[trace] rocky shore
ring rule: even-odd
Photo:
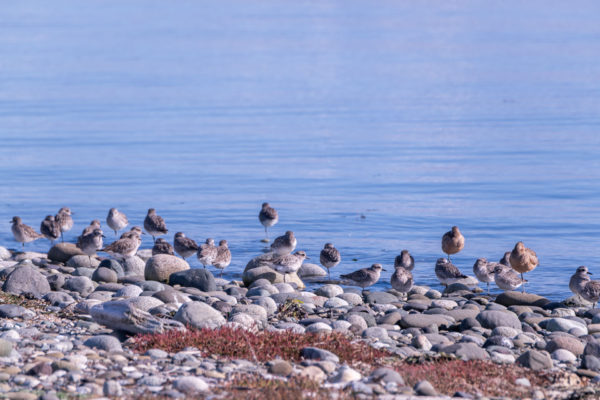
[[[324,283],[313,291],[305,290],[304,280],[324,279],[326,272],[315,264],[304,264],[298,273],[285,276],[268,268],[269,253],[250,260],[239,282],[216,278],[206,269],[191,269],[183,259],[168,255],[153,255],[146,249],[123,261],[84,256],[72,243],[55,244],[48,254],[10,251],[0,246],[0,318],[0,397],[14,399],[103,398],[289,398],[315,397],[350,398],[492,398],[597,398],[600,394],[600,311],[573,298],[557,303],[533,294],[506,292],[494,298],[463,284],[452,284],[443,292],[417,285],[408,293],[368,291]]]

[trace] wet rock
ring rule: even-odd
[[[544,351],[531,350],[527,351],[517,358],[516,363],[518,364],[536,371],[552,368],[553,364],[552,360],[549,354]]]
[[[217,291],[217,289],[214,277],[208,269],[198,268],[196,269],[192,269],[176,272],[170,275],[169,280],[169,285],[180,285],[184,287],[193,287],[205,292]]]
[[[40,299],[46,294],[51,291],[50,286],[46,278],[34,268],[29,266],[24,265],[17,268],[9,275],[4,283],[2,290],[7,293]]]
[[[506,306],[519,305],[544,307],[551,301],[541,296],[530,293],[525,293],[514,291],[507,291],[498,295],[495,300],[496,303]]]
[[[177,312],[174,317],[175,320],[180,322],[185,326],[189,325],[189,326],[200,329],[205,328],[215,329],[225,324],[226,321],[219,311],[218,311],[203,302],[193,301],[182,305]]]
[[[47,255],[48,259],[56,262],[65,263],[72,257],[76,255],[85,255],[74,243],[59,243],[53,246],[52,246]]]
[[[171,274],[181,271],[190,269],[189,264],[184,260],[180,258],[166,254],[157,254],[149,259],[146,264],[144,274],[146,280],[152,280],[162,282],[167,282]]]

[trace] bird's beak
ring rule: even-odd
[[[591,275],[592,275],[592,273],[588,271],[588,274]]]
[[[305,259],[312,259],[310,257],[306,256]]]
[[[144,232],[142,232],[142,235],[146,235],[146,233]]]
[[[106,238],[106,236],[104,235],[100,235],[104,238]]]
[[[387,273],[387,270],[383,268],[382,267],[382,271],[386,271]]]

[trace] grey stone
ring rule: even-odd
[[[398,302],[398,298],[390,293],[377,291],[366,294],[366,302],[370,304],[387,304],[391,303]]]
[[[146,262],[136,255],[131,257],[125,258],[122,262],[125,277],[126,276],[144,276],[145,272]]]
[[[169,285],[174,285],[178,284],[185,287],[193,287],[205,292],[217,291],[217,289],[214,277],[208,269],[200,268],[192,269],[176,272],[170,275],[169,280]]]
[[[145,354],[153,359],[161,359],[166,358],[170,355],[167,352],[161,349],[148,349]]]
[[[120,341],[116,337],[109,335],[97,335],[92,337],[91,337],[84,342],[84,345],[88,347],[106,351],[108,352],[115,351],[122,351],[122,347]]]
[[[49,292],[42,298],[47,301],[52,305],[57,306],[63,308],[75,302],[72,296],[67,293],[63,292]]]
[[[24,307],[12,304],[0,304],[0,318],[15,318],[28,316],[33,314],[33,312],[29,310]]]
[[[414,386],[413,390],[420,396],[437,396],[437,392],[431,384],[431,383],[426,380],[424,380],[419,382]]]
[[[59,243],[53,246],[52,246],[47,255],[48,259],[56,262],[65,263],[74,255],[85,255],[74,243]]]
[[[387,330],[381,327],[372,327],[366,329],[362,332],[362,336],[365,338],[375,338],[381,340],[385,340],[389,339],[389,336]]]
[[[320,287],[316,290],[315,289],[315,294],[325,297],[330,298],[338,296],[344,293],[344,291],[342,287],[338,285],[331,284],[327,284]]]
[[[253,301],[253,304],[255,304],[264,308],[267,312],[268,316],[274,315],[276,313],[277,309],[277,305],[273,299],[269,297],[263,297]]]
[[[9,341],[4,339],[0,339],[0,357],[8,357],[10,356],[12,352],[14,347],[13,343]]]
[[[268,363],[268,372],[271,374],[281,376],[288,376],[292,373],[293,369],[292,365],[288,362],[284,360],[274,360]]]
[[[489,359],[489,354],[483,349],[473,343],[457,343],[452,345],[444,347],[442,350],[442,352],[450,354],[454,354],[464,360],[485,360]]]
[[[521,323],[517,316],[513,312],[507,311],[485,310],[478,314],[476,319],[481,323],[482,327],[489,329],[493,329],[500,326],[505,326],[513,328],[521,331]]]
[[[171,288],[159,291],[153,294],[152,297],[160,300],[165,303],[173,303],[182,304],[191,301],[189,297],[181,292],[180,292]]]
[[[140,296],[140,294],[144,291],[139,286],[135,285],[126,285],[121,288],[115,292],[115,297],[131,298]]]
[[[541,296],[530,293],[525,293],[514,291],[505,291],[497,296],[495,300],[496,303],[506,306],[520,305],[529,306],[534,306],[543,307],[551,301]]]
[[[9,260],[12,256],[9,250],[2,246],[0,246],[0,260]]]
[[[304,359],[311,360],[330,361],[335,363],[339,363],[339,357],[333,353],[329,351],[322,349],[314,347],[306,347],[301,350],[301,355]]]
[[[133,297],[125,300],[127,303],[132,304],[138,309],[140,309],[144,311],[148,311],[152,308],[160,306],[164,304],[161,300],[148,296],[140,296],[136,297]]]
[[[163,320],[155,317],[145,311],[138,308],[133,304],[126,300],[110,301],[93,306],[90,310],[90,314],[95,321],[100,324],[112,329],[119,330],[135,334],[142,333],[161,333],[169,329],[178,328],[183,328],[182,324],[171,320]]]
[[[327,271],[323,268],[315,264],[309,263],[303,263],[298,271],[298,275],[300,278],[311,277],[322,277],[327,276]]]
[[[184,325],[200,329],[203,328],[209,328],[214,329],[224,325],[226,321],[219,311],[202,302],[192,301],[182,305],[177,312],[174,317],[175,320],[180,322]]]
[[[447,328],[454,324],[454,319],[441,314],[427,315],[429,314],[409,314],[400,319],[400,324],[402,328],[411,328],[409,327],[424,328],[428,327],[431,325],[435,325],[439,327]]]
[[[209,388],[208,384],[201,378],[193,376],[185,376],[179,378],[173,383],[173,387],[177,390],[189,395],[194,393],[207,391]]]
[[[146,263],[144,274],[146,280],[152,280],[162,282],[167,282],[169,278],[173,273],[185,270],[189,270],[190,268],[189,264],[183,259],[167,254],[157,254],[149,259]]]
[[[113,270],[117,275],[118,278],[121,278],[125,276],[125,273],[123,267],[117,260],[111,259],[105,259],[100,262],[99,267],[106,268]]]
[[[94,286],[93,282],[90,278],[83,276],[76,276],[70,278],[65,282],[64,289],[80,293],[84,298],[94,291]]]
[[[600,371],[600,360],[599,358],[592,355],[584,355],[582,359],[582,367],[593,371]]]
[[[50,286],[45,276],[32,267],[24,265],[17,268],[11,273],[8,276],[5,282],[4,282],[2,290],[7,293],[40,299],[46,294],[51,291]]]
[[[119,397],[123,395],[122,387],[121,386],[119,382],[114,380],[106,380],[103,385],[103,392],[104,396],[111,397]]]
[[[74,255],[67,261],[66,265],[70,267],[77,268],[97,268],[100,262],[95,258],[91,258],[86,255]]]
[[[560,362],[573,362],[577,360],[577,358],[574,354],[567,350],[563,349],[558,349],[551,353],[551,358]]]
[[[383,383],[383,384],[392,382],[397,384],[399,387],[405,385],[404,381],[401,375],[393,369],[384,367],[381,367],[374,370],[369,377],[371,381],[379,383]]]
[[[141,281],[143,282],[138,282],[134,284],[139,287],[143,289],[141,290],[148,291],[156,292],[159,291],[164,290],[167,286],[159,282],[153,281]]]
[[[525,367],[531,368],[533,370],[537,371],[552,368],[553,364],[552,360],[549,354],[544,351],[531,350],[527,351],[517,358],[516,363]]]
[[[73,271],[72,276],[81,276],[86,277],[91,279],[95,270],[94,268],[80,267],[78,268],[77,268]]]
[[[546,344],[546,351],[551,353],[559,349],[563,349],[567,350],[576,355],[582,355],[584,351],[585,345],[578,339],[574,337],[570,336],[564,336],[553,336],[551,340]]]
[[[583,323],[572,319],[560,318],[551,318],[541,321],[538,325],[542,328],[552,332],[558,331],[561,332],[568,332],[572,329],[578,329],[586,334],[588,333],[587,326]]]
[[[103,267],[98,267],[94,272],[92,276],[92,280],[99,282],[115,283],[118,281],[118,277],[117,273],[113,270],[109,268]]]
[[[595,341],[591,342],[588,342],[585,346],[583,354],[584,356],[590,355],[596,357],[600,359],[600,342],[596,342]]]

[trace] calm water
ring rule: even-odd
[[[568,297],[568,276],[581,264],[600,274],[600,4],[594,1],[573,3],[508,1],[497,4],[474,2],[272,2],[218,1],[211,2],[115,1],[22,1],[3,4],[0,16],[0,169],[3,185],[0,200],[0,243],[15,248],[8,220],[15,214],[37,229],[42,218],[68,204],[76,214],[76,226],[67,238],[72,241],[92,218],[105,219],[109,207],[118,207],[141,226],[147,208],[154,207],[166,219],[171,235],[180,230],[199,241],[209,236],[230,241],[234,259],[225,277],[238,279],[248,259],[262,252],[263,229],[256,218],[262,201],[269,201],[281,214],[273,234],[295,230],[299,245],[315,261],[325,241],[331,241],[342,251],[343,263],[331,271],[336,275],[379,261],[389,268],[379,288],[388,288],[393,258],[405,247],[416,256],[416,283],[439,287],[432,270],[436,259],[441,256],[440,236],[453,225],[459,225],[467,239],[465,249],[455,257],[458,266],[469,274],[477,256],[497,260],[519,240],[536,250],[542,264],[529,275],[529,290],[556,299]],[[26,245],[31,250],[48,250],[48,240]]]

